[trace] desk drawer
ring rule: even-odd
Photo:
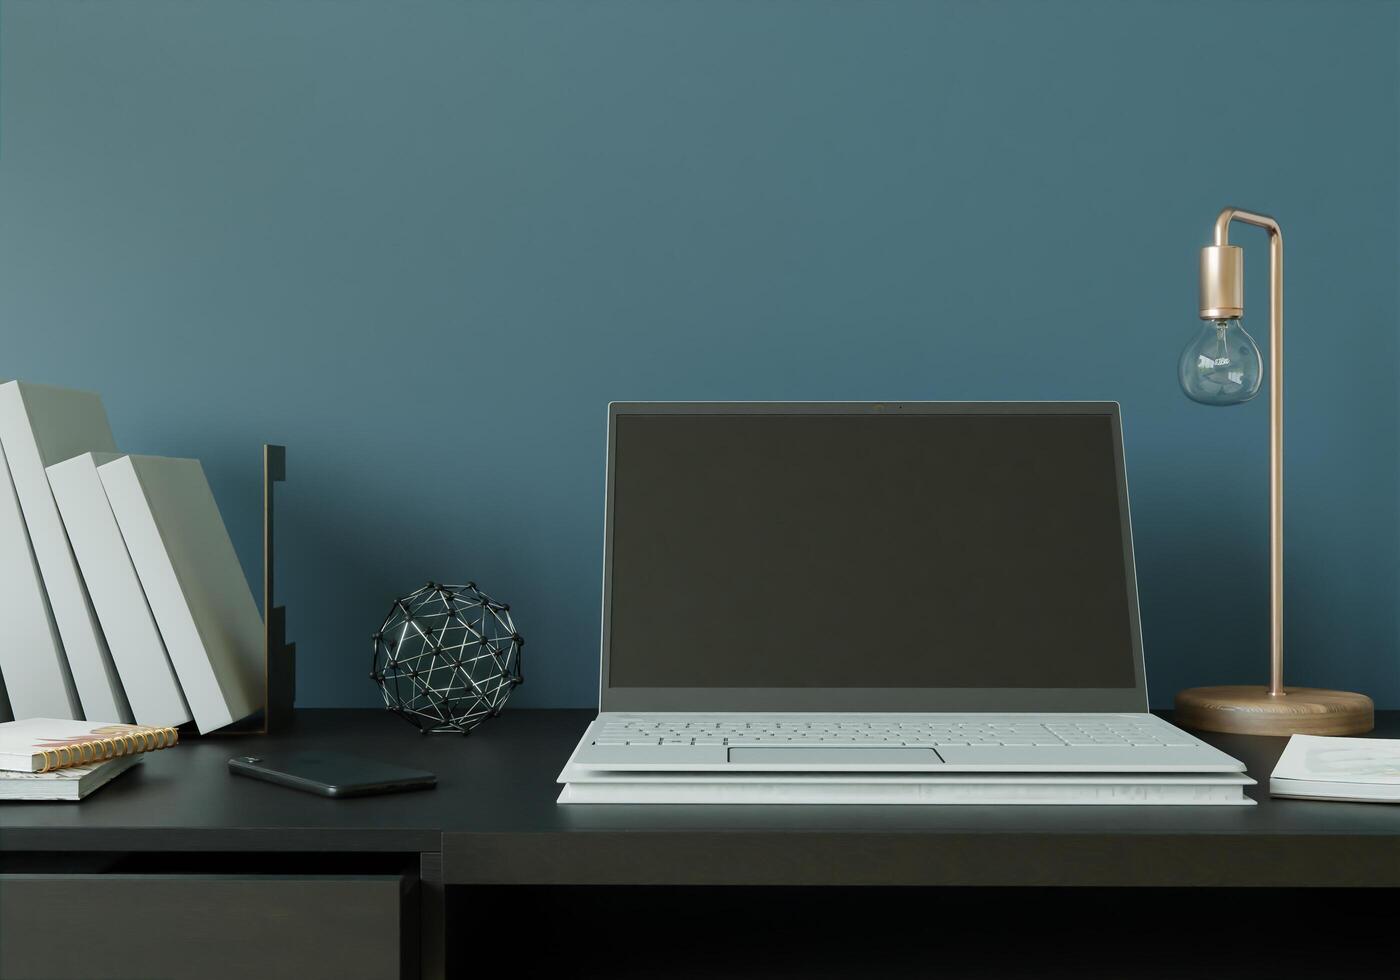
[[[400,876],[74,875],[0,874],[0,980],[181,978],[253,980],[335,978],[392,978],[401,976],[401,912],[406,883]]]

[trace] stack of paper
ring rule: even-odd
[[[1328,800],[1371,802],[1400,802],[1400,739],[1392,739],[1293,735],[1278,762],[1270,780],[1270,791],[1272,796]]]

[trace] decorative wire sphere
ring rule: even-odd
[[[379,685],[386,707],[427,733],[456,732],[466,734],[487,718],[498,715],[515,687],[523,682],[521,649],[524,641],[512,622],[508,604],[498,603],[470,582],[463,587],[430,583],[412,594],[397,600],[380,629],[373,635],[374,651],[371,678]]]

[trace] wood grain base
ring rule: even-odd
[[[1176,695],[1174,723],[1186,728],[1215,732],[1279,736],[1295,734],[1328,735],[1356,735],[1371,731],[1374,726],[1374,705],[1370,698],[1361,694],[1323,689],[1286,687],[1284,696],[1271,696],[1264,686],[1239,685],[1191,688]]]

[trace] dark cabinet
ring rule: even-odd
[[[107,874],[0,874],[0,979],[13,980],[198,978],[202,980],[295,978],[299,980],[400,977],[417,934],[405,943],[403,914],[409,891],[405,879],[397,875],[328,876]]]

